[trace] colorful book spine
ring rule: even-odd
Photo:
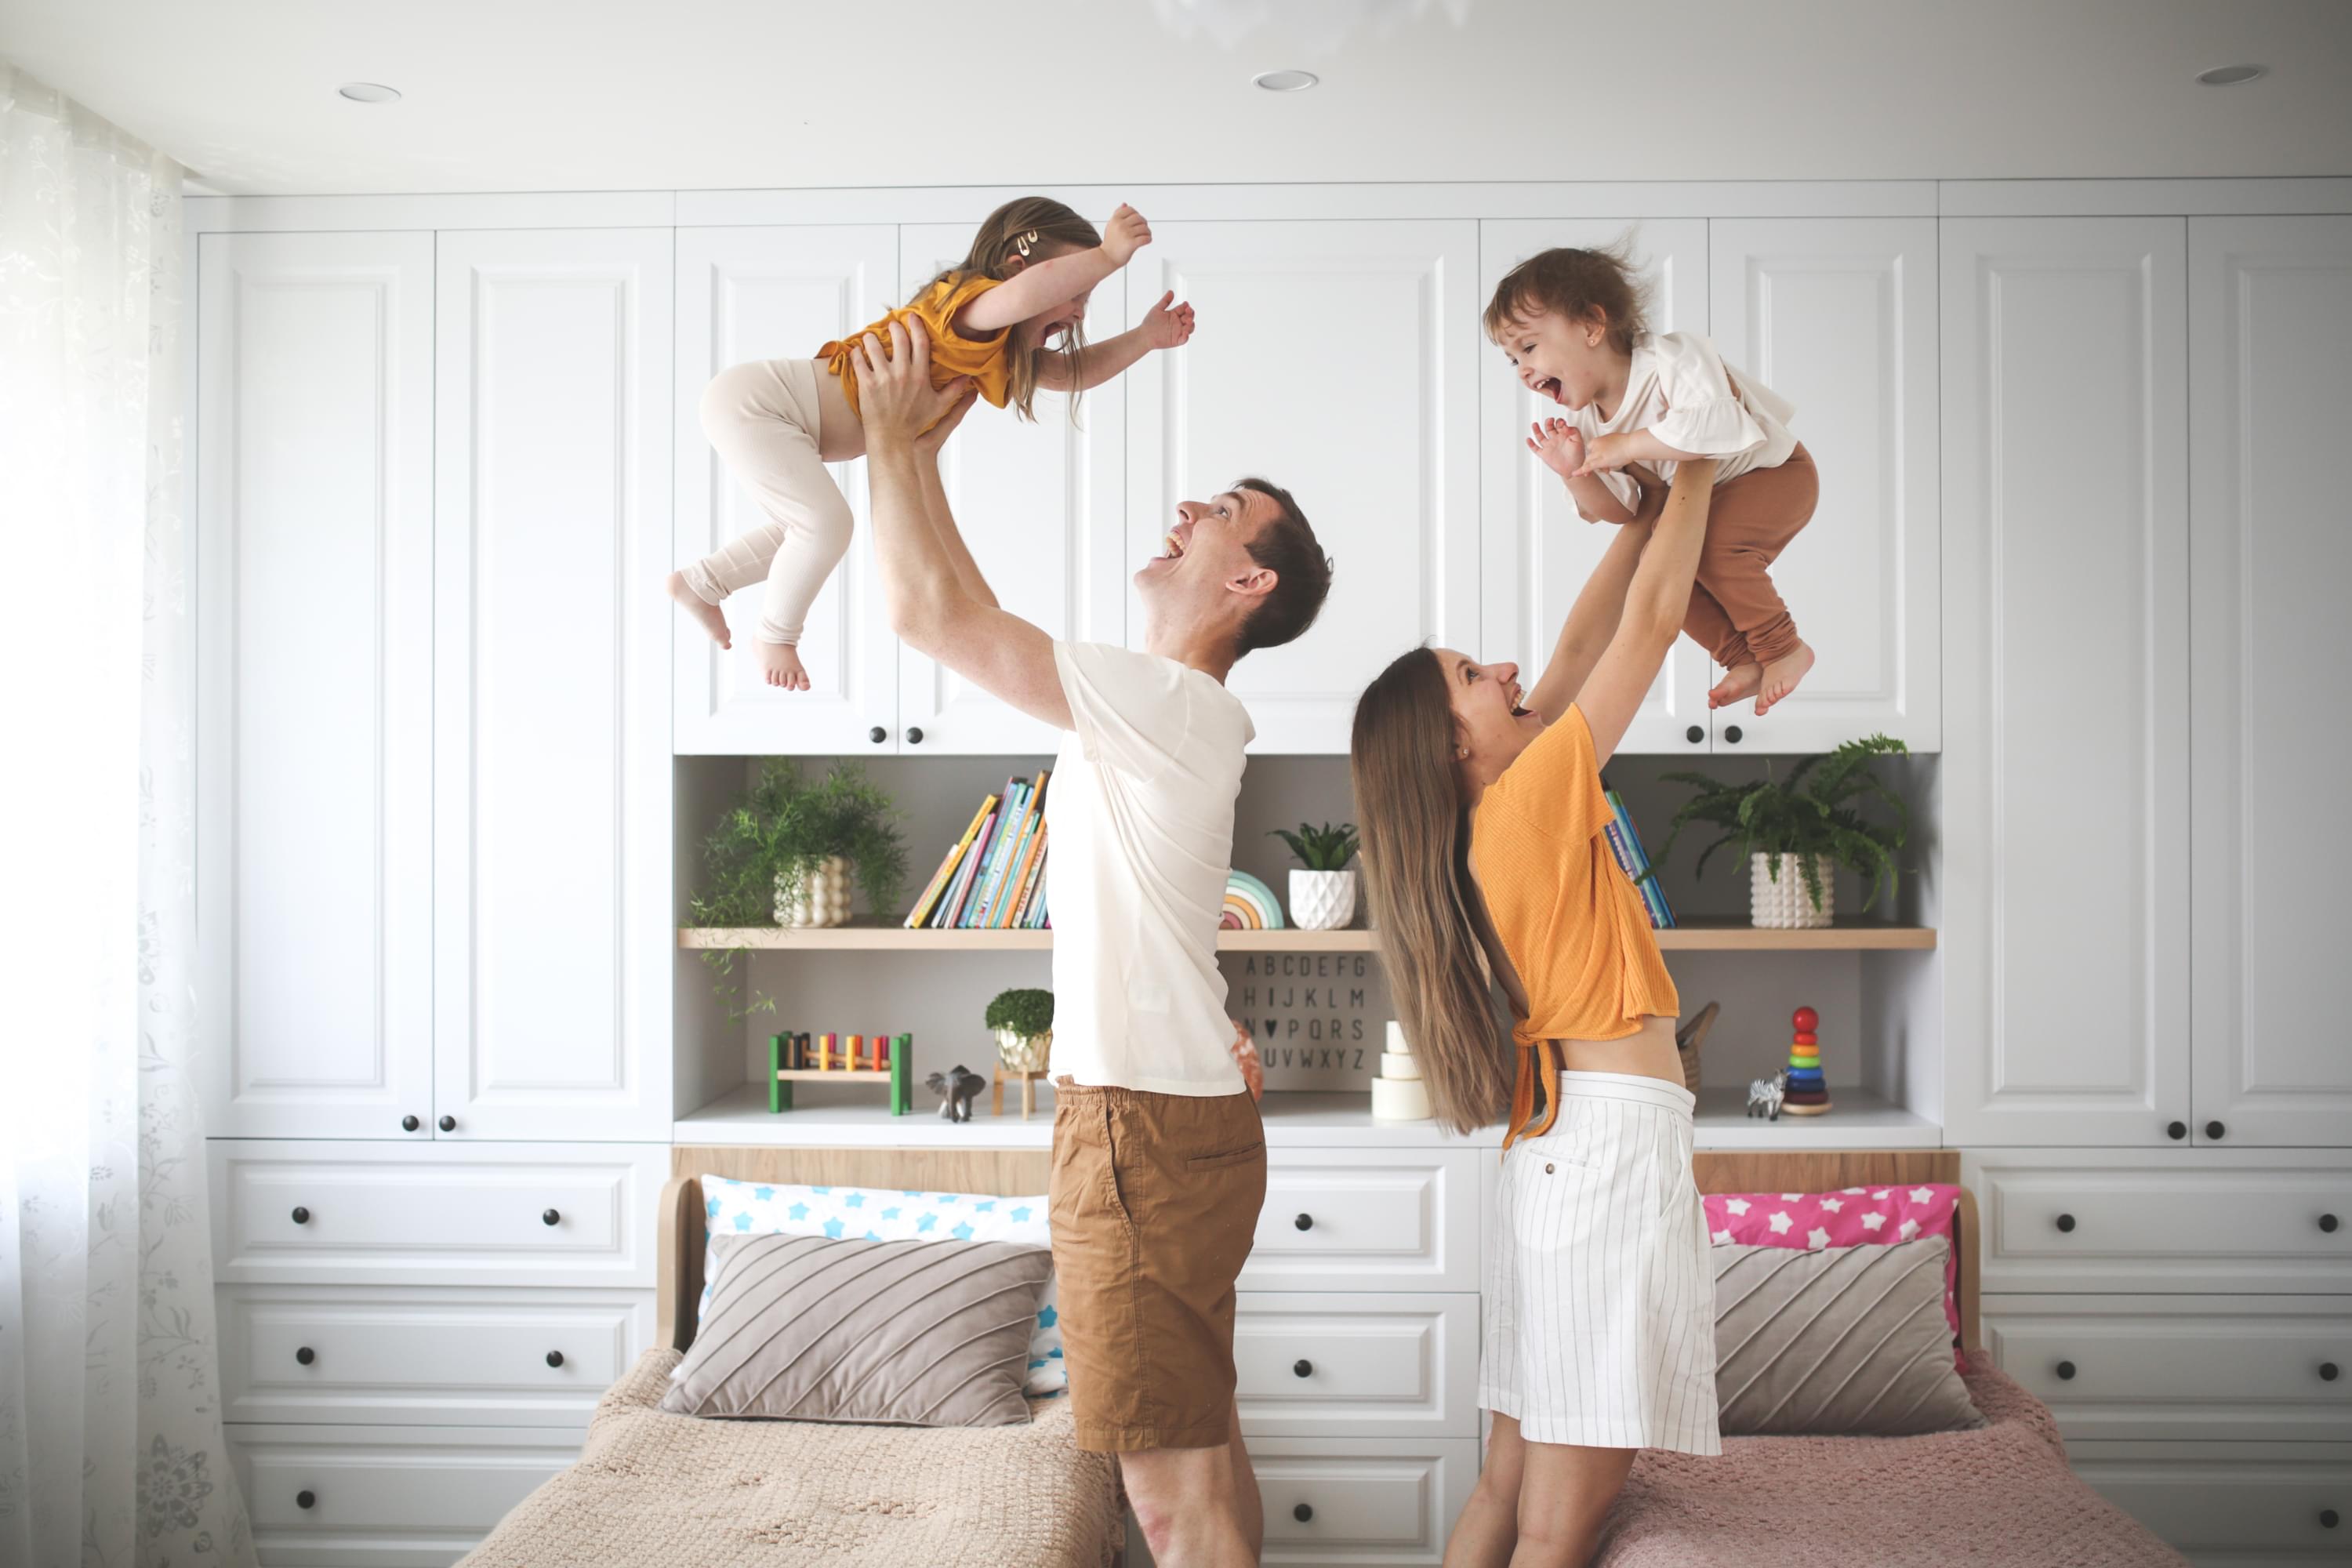
[[[936,908],[929,924],[935,929],[950,928],[956,924],[956,916],[978,871],[984,845],[993,830],[996,816],[992,809],[965,856],[962,865],[946,894]]]
[[[966,930],[976,924],[982,900],[993,884],[1006,840],[1016,820],[1021,791],[1027,782],[1017,777],[1007,779],[995,823],[984,839],[976,875],[952,923]]]
[[[961,923],[970,929],[987,927],[995,900],[1004,892],[1014,842],[1023,826],[1031,787],[1025,780],[1012,781],[995,842],[984,865],[980,885]]]
[[[1605,798],[1612,809],[1631,863],[1629,871],[1648,909],[1654,929],[1673,929],[1677,925],[1658,878],[1654,876],[1641,837],[1622,795],[1614,790],[1605,791]]]
[[[961,868],[961,862],[995,802],[995,795],[984,800],[960,838],[945,857],[923,895],[910,911],[905,922],[907,929],[920,929]]]
[[[1042,806],[1048,774],[1041,772],[1028,799],[1021,831],[1015,839],[1005,889],[990,911],[989,925],[995,930],[1012,928],[1017,909],[1025,897],[1036,854],[1042,846],[1045,831]]]

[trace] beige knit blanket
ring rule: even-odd
[[[459,1568],[796,1568],[803,1564],[867,1564],[886,1568],[1108,1568],[1123,1532],[1113,1461],[1076,1448],[1067,1399],[1034,1401],[1031,1423],[970,1430],[704,1419],[662,1414],[656,1407],[680,1352],[653,1350],[604,1395],[589,1427],[581,1460],[523,1500]]]

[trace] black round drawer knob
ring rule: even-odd
[[[2185,1139],[2189,1131],[2186,1123],[2179,1121],[2169,1122],[2167,1128],[2167,1136],[2172,1140],[2177,1141]]]
[[[1687,742],[1694,744],[1699,743],[1705,740],[1706,731],[1701,727],[1695,724],[1686,728],[1685,736]]]
[[[1295,1228],[1302,1232],[1310,1230],[1313,1226],[1313,1221],[1310,1215],[1304,1213],[1299,1213],[1294,1220]]]
[[[2331,1382],[2336,1381],[2340,1374],[2340,1368],[2336,1363],[2322,1363],[2318,1369],[2319,1375],[2323,1381]]]
[[[2327,1509],[2321,1511],[2318,1517],[2318,1521],[2322,1528],[2332,1530],[2337,1527],[2340,1521],[2340,1517],[2336,1510]]]
[[[2218,1120],[2207,1122],[2204,1131],[2205,1135],[2209,1140],[2221,1141],[2225,1135],[2225,1125]]]
[[[291,1210],[290,1217],[295,1225],[306,1225],[310,1217],[310,1213],[306,1206],[297,1205]]]
[[[1727,727],[1723,732],[1727,742],[1733,744],[1740,743],[1744,736],[1743,729],[1738,725],[1731,725]]]
[[[315,1494],[310,1489],[299,1490],[295,1500],[298,1508],[307,1510],[312,1508],[316,1501]]]
[[[2062,1213],[2055,1217],[2055,1228],[2063,1233],[2071,1233],[2077,1227],[2074,1216],[2067,1213]]]
[[[414,1132],[419,1130],[421,1123],[416,1116],[412,1114],[404,1116],[401,1120],[400,1126],[404,1131]]]
[[[2330,1213],[2320,1215],[2317,1224],[2320,1230],[2325,1233],[2335,1233],[2339,1227],[2339,1220],[2336,1215]]]
[[[1295,1376],[1303,1379],[1312,1375],[1313,1368],[1310,1361],[1303,1358],[1294,1363],[1293,1370]]]
[[[457,1125],[457,1121],[453,1115],[445,1114],[438,1118],[436,1124],[438,1130],[444,1132],[455,1131]]]
[[[1314,1511],[1310,1504],[1301,1502],[1294,1507],[1292,1512],[1294,1520],[1302,1523],[1310,1522],[1314,1516]]]
[[[561,1218],[560,1212],[552,1206],[542,1212],[541,1218],[543,1226],[553,1226],[559,1224]]]
[[[310,1346],[298,1347],[294,1356],[299,1364],[306,1366],[312,1364],[316,1358],[315,1351]]]
[[[906,742],[909,744],[920,744],[924,737],[922,730],[919,727],[909,727],[905,733]]]
[[[872,743],[878,744],[884,743],[887,738],[887,732],[885,727],[877,725],[869,729],[869,739]]]
[[[2063,1360],[2056,1363],[2054,1370],[2058,1377],[2063,1381],[2071,1381],[2076,1374],[2076,1365],[2071,1361]]]
[[[559,1368],[564,1364],[564,1356],[561,1351],[551,1351],[546,1354],[545,1361],[547,1365],[551,1368]]]

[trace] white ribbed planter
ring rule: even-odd
[[[1289,872],[1288,899],[1292,921],[1298,929],[1311,931],[1337,930],[1349,926],[1356,911],[1358,878],[1354,868],[1333,871],[1294,869]]]
[[[774,913],[777,925],[790,928],[824,928],[843,925],[850,919],[850,861],[836,855],[818,863],[795,883],[780,874],[776,879]]]
[[[1832,925],[1834,902],[1833,865],[1826,856],[1815,860],[1822,894],[1822,906],[1816,909],[1801,868],[1801,858],[1793,855],[1770,856],[1760,853],[1751,855],[1751,925],[1767,929],[1821,929]],[[1779,861],[1777,880],[1774,876],[1773,861]]]

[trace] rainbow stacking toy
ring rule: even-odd
[[[1789,1063],[1782,1110],[1787,1114],[1805,1116],[1825,1114],[1833,1109],[1821,1066],[1817,1012],[1810,1006],[1800,1006],[1791,1016],[1794,1032]]]

